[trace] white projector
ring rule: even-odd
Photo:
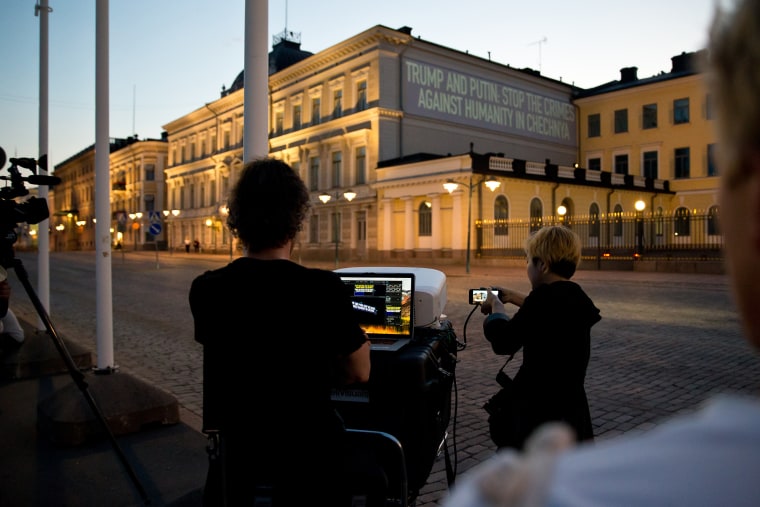
[[[439,321],[447,301],[447,294],[446,275],[441,271],[429,268],[394,266],[367,266],[335,269],[336,273],[413,273],[415,277],[415,295],[414,320],[415,327],[423,327],[433,325]]]

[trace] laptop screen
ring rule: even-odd
[[[414,326],[414,291],[415,275],[411,273],[355,273],[340,273],[341,278],[347,287],[357,319],[370,338],[373,347],[403,345],[412,339]]]

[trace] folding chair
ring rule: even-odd
[[[403,448],[399,440],[394,436],[382,431],[348,428],[347,433],[349,446],[360,451],[367,451],[367,454],[373,458],[373,464],[381,469],[387,481],[386,487],[377,489],[370,487],[363,491],[352,490],[352,507],[362,507],[366,505],[378,505],[400,507],[408,507],[409,503],[406,464]],[[377,497],[382,494],[382,498]]]

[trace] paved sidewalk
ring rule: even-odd
[[[625,433],[645,431],[676,414],[691,411],[716,392],[758,393],[760,374],[760,360],[742,338],[725,275],[580,271],[575,277],[602,311],[602,320],[592,330],[592,355],[587,378],[587,388],[596,435],[600,441]],[[177,398],[181,407],[181,425],[153,429],[121,438],[154,496],[153,505],[174,505],[178,502],[196,503],[205,468],[204,437],[199,433],[202,410],[201,348],[193,341],[187,294],[190,280],[200,272],[229,262],[229,256],[161,252],[160,269],[152,252],[128,252],[122,257],[114,256],[113,268],[115,357],[121,370],[147,381]],[[141,505],[108,445],[61,451],[40,441],[34,428],[36,402],[44,392],[67,379],[65,375],[30,383],[17,381],[0,383],[0,441],[6,450],[0,462],[0,505],[57,505],[41,501],[55,496],[42,493],[47,483],[82,500],[78,503],[63,502],[58,505],[97,505],[88,501],[96,493],[111,506]],[[447,273],[446,318],[451,321],[459,340],[467,345],[458,355],[449,446],[455,472],[459,475],[493,454],[482,404],[497,388],[494,378],[504,359],[493,354],[482,335],[482,314],[467,303],[467,289],[494,284],[529,291],[525,269],[474,265],[468,274],[462,266],[428,266]],[[96,351],[94,275],[91,252],[51,255],[51,304],[53,320],[64,336],[88,349]],[[447,493],[445,460],[440,456],[418,498],[417,507],[438,506]],[[20,316],[33,323],[35,314],[21,287],[14,285],[14,308]],[[35,273],[35,256],[20,253],[32,278]],[[519,353],[510,365],[510,374],[520,365]],[[334,269],[332,262],[321,267]]]

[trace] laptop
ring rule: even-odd
[[[414,299],[415,277],[414,273],[368,272],[358,273],[354,272],[338,273],[348,290],[357,319],[369,337],[372,350],[396,351],[412,341],[414,330]]]

